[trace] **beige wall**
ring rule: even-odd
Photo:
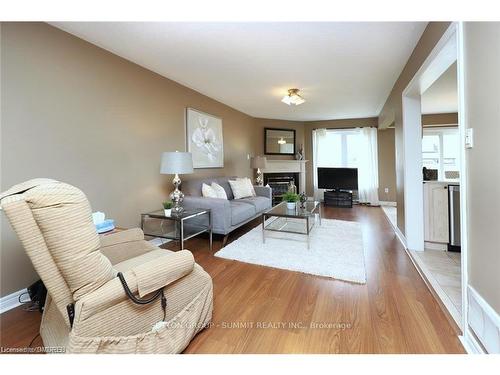
[[[395,127],[396,172],[397,208],[397,223],[400,230],[405,234],[404,221],[404,197],[403,142],[402,107],[402,92],[416,73],[451,23],[447,22],[430,22],[426,28],[394,86],[379,116],[379,128],[386,128],[394,123]]]
[[[500,140],[500,112],[499,108],[500,88],[500,23],[472,23],[467,22],[464,26],[465,45],[464,49],[466,113],[466,126],[474,129],[474,147],[465,151],[468,171],[468,188],[469,262],[469,282],[496,312],[500,314],[500,236],[498,215],[500,211],[500,157],[498,144]]]
[[[257,146],[257,154],[264,155],[264,128],[273,128],[294,129],[296,132],[296,151],[298,151],[299,147],[304,144],[304,122],[295,121],[279,120],[270,119],[254,118],[254,124],[261,140],[261,141]],[[270,159],[280,159],[285,160],[290,159],[294,159],[294,156],[288,155],[268,155],[267,158]]]
[[[395,161],[395,128],[378,129],[378,158],[379,180],[379,199],[383,201],[396,202],[396,184]],[[389,193],[385,193],[385,188],[389,189]]]
[[[350,128],[370,126],[376,127],[378,123],[378,119],[375,117],[373,118],[345,119],[320,121],[313,121],[304,123],[304,137],[305,159],[310,161],[306,165],[306,193],[312,197],[314,191],[313,186],[312,140],[312,132],[314,129],[327,128]]]
[[[171,187],[171,177],[158,174],[161,151],[185,150],[184,112],[186,107],[194,107],[223,119],[225,168],[198,170],[195,175],[252,175],[247,155],[261,151],[263,129],[256,128],[253,118],[116,56],[82,40],[43,23],[3,23],[1,38],[1,69],[2,83],[1,191],[16,183],[35,177],[50,177],[76,185],[86,193],[94,210],[102,210],[120,226],[138,226],[140,213],[158,208]],[[22,289],[37,278],[31,264],[6,220],[2,216],[1,269],[1,296]]]

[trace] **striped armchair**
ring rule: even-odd
[[[212,282],[210,276],[196,263],[189,251],[173,252],[155,247],[145,240],[141,229],[133,229],[102,237],[97,234],[91,218],[91,210],[88,200],[80,190],[70,185],[49,179],[35,179],[15,186],[0,195],[0,204],[48,291],[40,331],[45,346],[65,347],[68,353],[176,353],[183,351],[193,337],[210,322],[212,314]]]

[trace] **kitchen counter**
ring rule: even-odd
[[[431,181],[423,181],[424,184],[434,184],[449,185],[447,184],[456,185],[460,185],[460,184],[459,180],[445,180],[447,181],[439,180],[433,180]]]

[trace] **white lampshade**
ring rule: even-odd
[[[161,158],[161,163],[160,174],[189,174],[194,172],[193,167],[192,154],[188,152],[163,152]]]
[[[256,169],[265,169],[267,165],[267,158],[264,156],[256,156],[251,159],[251,168]]]

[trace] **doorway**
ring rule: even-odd
[[[466,326],[467,301],[466,297],[467,269],[466,190],[467,186],[465,156],[465,126],[463,108],[463,65],[461,55],[461,31],[458,23],[452,23],[402,94],[403,113],[404,175],[405,237],[409,255],[412,259],[434,293],[462,332]],[[457,93],[457,124],[443,124],[448,126],[426,130],[422,115],[425,117],[425,94],[445,76],[455,74]],[[459,186],[460,191],[459,204],[458,227],[462,253],[449,253],[449,231],[452,223],[449,196],[452,185]],[[451,158],[444,155],[445,142],[448,146],[454,141],[458,142],[455,151],[456,157],[452,164]],[[453,293],[442,286],[455,282],[458,286]],[[423,171],[423,166],[427,167],[427,172]]]

